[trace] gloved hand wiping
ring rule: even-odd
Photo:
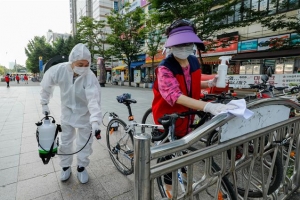
[[[101,131],[99,125],[97,122],[92,122],[92,132],[98,140],[101,139],[101,133],[100,135]]]
[[[208,112],[212,114],[212,115],[216,115],[224,111],[229,110],[237,109],[238,107],[234,105],[223,104],[219,103],[212,103],[210,102],[206,104],[203,110],[204,112]]]
[[[49,116],[50,112],[48,105],[42,105],[42,112],[45,116],[46,115],[46,111]]]

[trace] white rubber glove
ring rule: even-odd
[[[49,116],[50,112],[48,105],[42,105],[42,113],[45,115],[47,111]]]
[[[213,79],[209,80],[208,81],[208,87],[210,88],[216,86],[217,81],[218,79],[218,75],[216,75]]]
[[[203,111],[206,112],[208,112],[212,114],[212,115],[216,115],[223,111],[230,110],[232,110],[238,108],[238,107],[234,105],[230,105],[218,103],[210,103],[210,102],[206,104]]]

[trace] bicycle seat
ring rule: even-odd
[[[288,88],[287,86],[283,87],[275,87],[273,88],[277,90],[280,91],[284,90]]]

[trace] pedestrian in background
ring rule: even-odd
[[[19,83],[20,78],[18,74],[16,74],[16,79],[18,85]]]
[[[24,75],[22,73],[21,78],[22,83],[24,80]]]
[[[5,77],[5,80],[7,84],[7,88],[11,87],[9,86],[10,78],[8,73]]]
[[[93,138],[91,134],[93,135],[100,130],[100,124],[102,120],[101,105],[101,91],[99,83],[94,73],[90,70],[91,60],[91,54],[85,45],[80,43],[73,48],[69,56],[69,62],[60,63],[51,67],[44,75],[41,84],[42,88],[41,93],[41,101],[43,113],[44,115],[46,111],[49,113],[48,103],[52,96],[55,85],[60,86],[61,102],[61,124],[62,132],[60,136],[60,143],[58,149],[58,154],[69,154],[67,155],[59,155],[60,161],[60,165],[62,168],[60,180],[64,181],[68,180],[71,174],[71,168],[73,160],[73,142],[76,136],[76,138],[77,158],[77,177],[80,183],[87,183],[89,178],[86,167],[88,166],[90,161],[88,157],[92,154],[92,146]]]
[[[107,83],[111,82],[111,75],[108,71],[107,76]]]
[[[24,76],[25,85],[26,84],[28,84],[28,77],[26,73]]]

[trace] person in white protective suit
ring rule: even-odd
[[[99,83],[94,73],[90,70],[91,58],[90,52],[84,44],[78,43],[72,50],[69,56],[69,62],[60,63],[51,67],[44,75],[41,83],[42,89],[40,94],[43,113],[47,112],[50,113],[48,105],[49,101],[52,96],[55,84],[60,87],[61,105],[61,124],[62,132],[60,138],[60,143],[58,149],[58,154],[69,154],[79,150],[87,143],[87,144],[77,155],[77,177],[81,183],[87,183],[89,178],[86,168],[89,163],[89,157],[92,152],[92,147],[93,136],[90,137],[91,131],[94,136],[95,131],[100,130],[100,125],[102,118],[100,103],[101,103],[101,93]],[[73,159],[73,155],[60,155],[60,165],[62,168],[61,177],[61,181],[65,181],[68,180],[71,174],[71,166]],[[76,150],[73,149],[73,142],[76,136]],[[77,128],[77,137],[76,134],[76,130]]]

